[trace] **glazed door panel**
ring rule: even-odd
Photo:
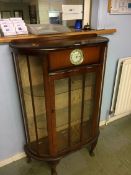
[[[94,104],[96,98],[95,95],[96,90],[97,86],[96,73],[97,75],[97,67],[95,70],[91,70],[84,73],[80,73],[72,76],[70,71],[70,76],[66,76],[66,72],[64,77],[63,78],[59,78],[59,76],[54,76],[52,80],[53,82],[54,87],[52,87],[52,92],[54,88],[55,106],[55,107],[56,131],[56,143],[57,151],[58,153],[65,152],[70,150],[74,147],[80,146],[82,144],[87,142],[91,139],[92,135],[92,128],[93,124],[94,112],[96,110]]]

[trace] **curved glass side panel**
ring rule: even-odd
[[[19,65],[20,73],[22,88],[25,107],[26,117],[25,115],[27,129],[26,127],[26,129],[29,135],[29,144],[31,151],[35,153],[36,154],[43,155],[48,154],[49,150],[48,149],[48,143],[47,124],[46,113],[45,104],[44,85],[43,79],[43,75],[42,60],[37,58],[34,56],[21,56],[20,54],[19,59]]]

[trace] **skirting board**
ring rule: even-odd
[[[2,167],[11,163],[18,160],[23,158],[26,157],[25,153],[23,152],[21,153],[19,153],[11,157],[4,160],[0,161],[0,167]]]
[[[0,161],[0,167],[2,167],[13,162],[23,158],[26,157],[25,153],[23,152],[21,153],[19,153],[11,157],[4,160]],[[104,125],[108,125],[107,124],[116,120],[125,116],[124,114],[124,116],[122,115],[123,116],[109,117],[109,119],[107,122],[106,120],[100,121],[100,127]]]
[[[2,167],[9,164],[13,162],[21,159],[27,156],[26,155],[23,151],[22,153],[19,153],[11,157],[4,160],[0,161],[0,167]],[[106,124],[106,121],[101,121],[100,124],[100,126],[102,126]]]
[[[118,114],[120,115],[109,116],[109,121],[108,121],[105,123],[109,123],[121,118],[125,117],[126,116],[131,115],[131,112],[126,112],[128,113]]]

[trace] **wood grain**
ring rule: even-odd
[[[61,34],[57,34],[53,35],[55,34],[45,35],[38,35],[40,36],[36,35],[30,35],[32,34],[27,35],[23,35],[8,37],[0,37],[0,43],[8,43],[14,40],[26,39],[41,38],[45,38],[45,39],[54,37],[55,36],[61,37],[62,36],[75,36],[80,35],[95,34],[101,35],[112,34],[114,33],[118,30],[114,29],[106,29],[102,30],[93,30],[85,31],[77,32],[73,32]]]
[[[74,49],[67,49],[69,50],[65,49],[67,50],[56,52],[51,52],[49,55],[49,68],[51,71],[54,70],[70,67],[71,67],[75,66],[71,63],[70,59],[70,55],[73,50]],[[100,48],[102,47],[98,46],[93,47],[95,46],[91,47],[87,47],[89,48],[86,47],[80,48],[82,50],[84,59],[82,63],[81,63],[82,65],[87,64],[99,63],[100,57]]]

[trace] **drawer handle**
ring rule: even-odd
[[[74,49],[70,54],[70,60],[73,65],[80,65],[84,60],[84,58],[82,50],[78,49]]]

